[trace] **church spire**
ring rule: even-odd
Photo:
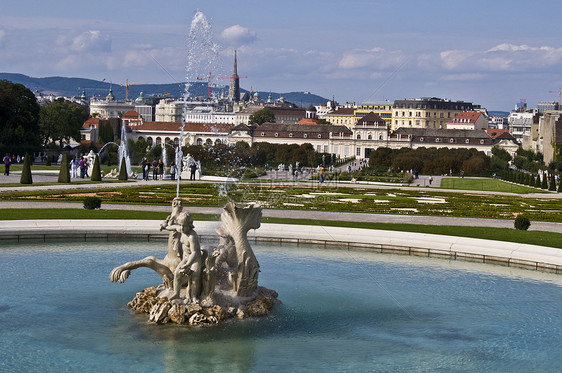
[[[230,79],[229,92],[229,99],[234,102],[236,102],[240,101],[240,94],[239,77],[237,71],[237,51],[235,50],[234,58],[233,73]]]

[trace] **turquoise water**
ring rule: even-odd
[[[160,326],[148,324],[145,315],[132,315],[126,307],[137,291],[159,283],[159,276],[147,269],[135,270],[124,284],[111,283],[107,277],[114,266],[149,255],[165,256],[164,242],[103,242],[99,243],[51,243],[3,244],[0,253],[0,372],[267,372],[271,371],[300,372],[366,371],[421,372],[433,371],[502,372],[559,371],[562,361],[562,316],[562,276],[488,265],[308,247],[254,245],[261,267],[260,284],[277,291],[282,304],[267,318],[223,323],[213,327],[194,328],[172,325]]]

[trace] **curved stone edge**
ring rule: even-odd
[[[306,244],[318,244],[328,246],[340,245],[352,249],[362,249],[378,252],[391,252],[419,256],[438,257],[518,267],[562,274],[562,249],[534,245],[452,236],[358,228],[328,227],[317,225],[297,225],[262,223],[260,229],[248,232],[248,240],[256,242],[272,242]],[[20,242],[26,240],[73,239],[84,240],[141,239],[139,240],[167,239],[167,233],[159,231],[160,221],[156,220],[9,220],[0,222],[0,240],[12,240]],[[195,221],[195,229],[203,239],[216,237],[215,229],[221,224],[217,221]]]

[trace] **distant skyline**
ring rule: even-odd
[[[231,75],[234,50],[238,50],[238,73],[246,77],[240,81],[242,89],[280,92],[306,91],[344,103],[432,97],[469,101],[491,110],[509,111],[523,98],[531,108],[542,102],[558,100],[558,91],[562,86],[562,25],[557,16],[562,11],[562,3],[555,1],[444,1],[349,1],[319,0],[274,2],[256,1],[169,1],[158,3],[147,0],[78,2],[65,0],[52,2],[20,0],[3,4],[0,16],[0,72],[19,73],[35,77],[59,76],[88,78],[120,84],[126,82],[172,83],[185,81],[187,35],[192,18],[198,8],[212,24],[215,42],[219,45],[220,64],[214,76]]]

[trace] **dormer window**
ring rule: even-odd
[[[261,135],[262,137],[266,135],[265,134],[264,132],[261,132]]]
[[[318,138],[322,138],[322,135],[320,134],[318,134]]]
[[[436,137],[435,142],[440,142],[440,140],[441,139],[437,138]]]
[[[276,132],[274,136],[277,138],[279,136],[278,132],[277,134]]]
[[[305,133],[304,136],[304,138],[307,138],[308,136],[309,135]]]
[[[454,143],[454,138],[451,138],[450,141],[450,143]]]
[[[290,133],[289,136],[290,137],[292,138],[293,137],[293,133]]]

